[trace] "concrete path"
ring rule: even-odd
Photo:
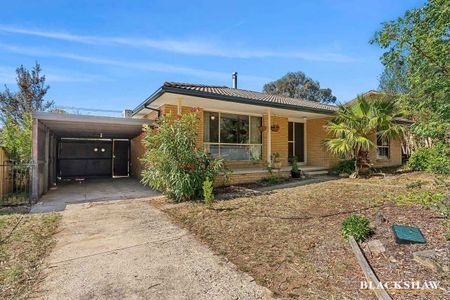
[[[151,189],[147,186],[142,185],[139,181],[133,178],[100,178],[98,179],[87,179],[82,181],[70,182],[62,182],[42,196],[37,204],[33,205],[31,209],[31,213],[38,213],[64,210],[67,204],[87,202],[126,199],[142,198],[160,195],[160,193]]]
[[[125,200],[68,205],[63,215],[60,231],[56,236],[57,244],[48,259],[42,282],[35,297],[46,299],[271,299],[271,294],[267,289],[257,285],[250,276],[236,270],[234,265],[215,255],[186,231],[171,223],[163,213],[150,205],[148,199]]]

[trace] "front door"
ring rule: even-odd
[[[129,140],[113,140],[113,177],[129,177]]]
[[[304,136],[305,138],[304,129],[304,123],[290,122],[288,124],[288,156],[291,162],[292,157],[296,157],[299,163],[305,163],[305,143]]]

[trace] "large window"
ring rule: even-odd
[[[262,160],[262,134],[260,130],[262,123],[262,117],[212,112],[204,112],[204,144],[209,154],[215,157],[221,157],[227,160]]]
[[[377,158],[380,159],[388,159],[389,157],[389,140],[378,135],[377,136]]]

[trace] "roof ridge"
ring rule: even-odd
[[[187,88],[191,87],[194,88],[198,87],[207,88],[222,88],[227,89],[231,91],[242,91],[246,92],[259,94],[267,96],[278,97],[285,99],[289,99],[298,102],[314,103],[326,106],[332,108],[336,108],[336,106],[325,103],[319,102],[321,101],[316,101],[299,98],[291,97],[286,96],[277,94],[270,94],[262,92],[257,91],[238,88],[233,88],[226,86],[215,85],[197,84],[188,83],[174,82],[165,82],[163,86],[168,87],[172,87]]]
[[[319,101],[315,101],[301,98],[290,97],[288,96],[277,94],[271,94],[263,92],[256,91],[250,90],[240,89],[238,88],[239,90],[246,91],[254,93],[263,94],[263,95],[281,97],[287,99],[291,99],[297,101],[303,101],[315,103],[319,103],[322,105],[324,105],[332,107],[336,107],[335,105],[331,105],[326,103],[323,103]]]
[[[185,87],[202,87],[219,88],[228,88],[227,86],[215,85],[198,84],[183,82],[164,82],[163,86],[168,87],[184,86]]]

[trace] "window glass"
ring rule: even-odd
[[[389,140],[384,138],[380,136],[377,136],[377,157],[380,158],[389,158]]]
[[[262,133],[260,129],[262,122],[262,117],[239,115],[222,113],[204,112],[204,147],[211,156],[216,157],[221,157],[226,160],[262,160]]]
[[[205,144],[205,148],[207,151],[207,153],[213,157],[219,157],[220,155],[219,148],[220,148],[218,144]]]
[[[293,122],[288,122],[288,141],[293,141]]]
[[[250,132],[250,144],[261,144],[262,142],[262,134],[260,130],[260,128],[262,125],[262,119],[261,117],[251,116],[250,119],[250,127],[251,125]]]
[[[229,114],[225,114],[221,113],[220,136],[220,143],[232,143],[247,144],[249,141],[249,117],[245,116]]]
[[[217,113],[209,112],[205,112],[204,115],[204,141],[207,142],[212,142],[216,143],[219,142],[219,114]]]

